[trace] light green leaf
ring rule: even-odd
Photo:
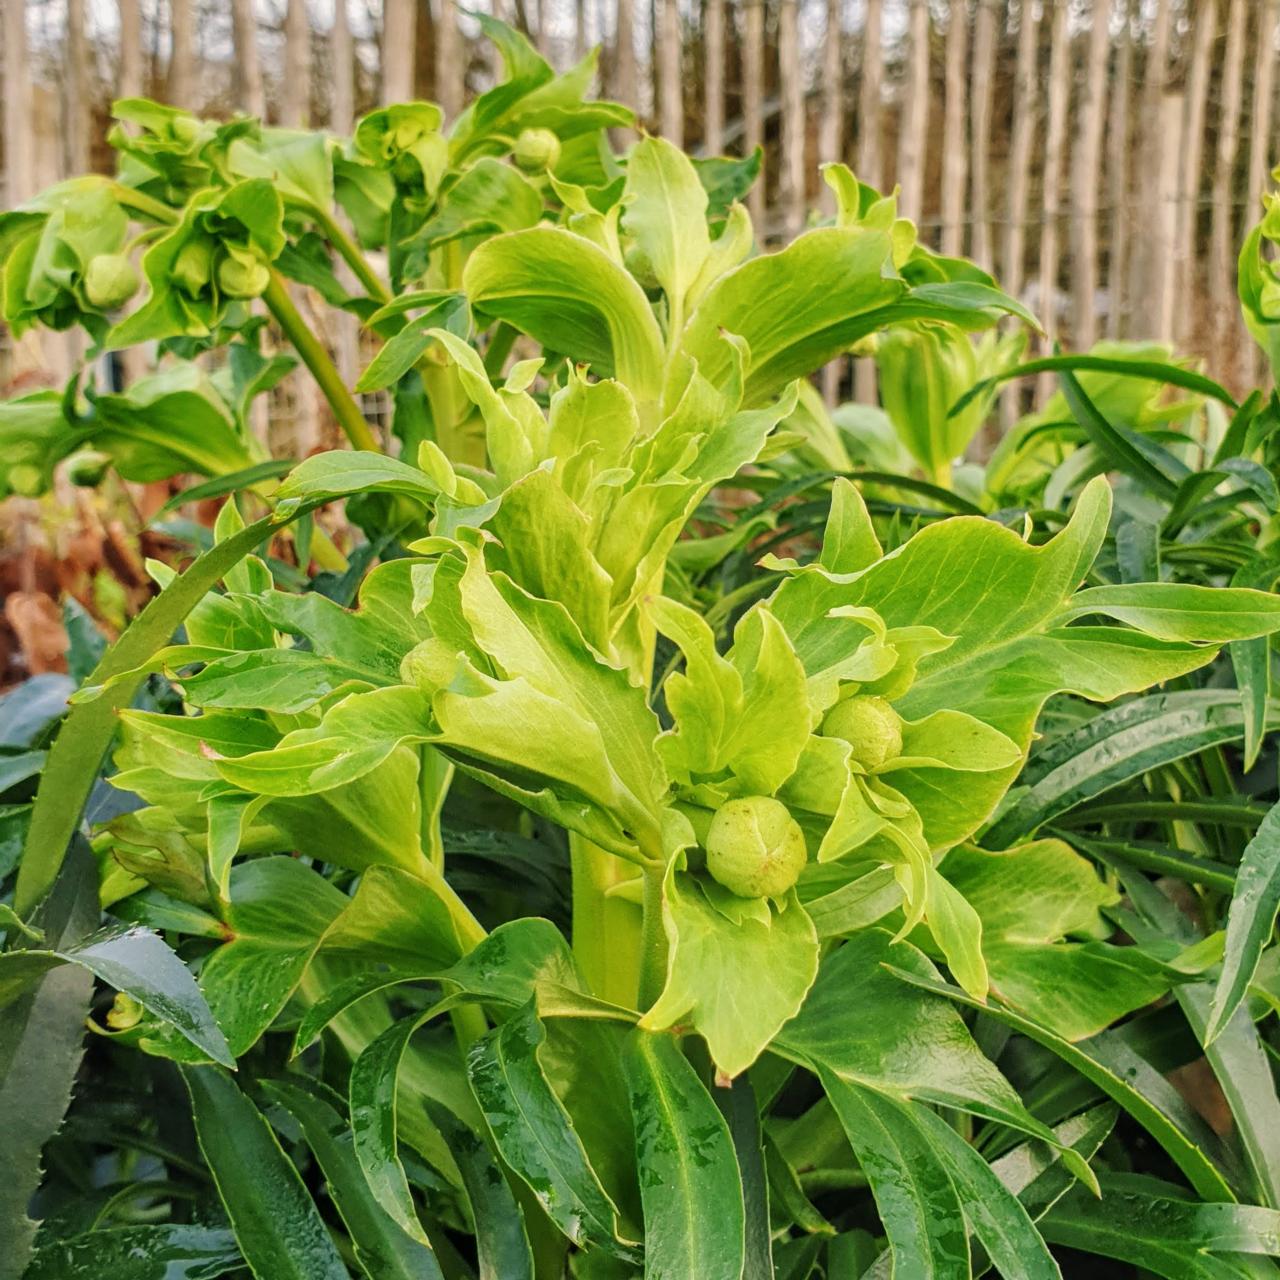
[[[756,911],[747,912],[746,904],[711,882],[702,882],[673,863],[666,874],[662,910],[668,938],[668,974],[663,993],[640,1021],[643,1029],[660,1030],[680,1023],[693,1025],[706,1039],[714,1062],[724,1077],[733,1078],[750,1066],[806,998],[818,968],[818,942],[812,923],[792,892],[780,907],[762,900]]]
[[[599,376],[617,376],[641,404],[658,400],[663,364],[662,337],[645,295],[633,278],[591,241],[562,229],[538,227],[499,236],[482,244],[469,259],[463,275],[464,288],[474,310],[506,321],[553,351],[590,365]]]
[[[708,197],[691,162],[682,150],[660,137],[645,137],[633,147],[628,157],[623,202],[622,224],[651,268],[669,303],[671,332],[679,333],[687,294],[700,273],[711,247],[706,215]]]
[[[1207,587],[1184,583],[1160,582],[1093,587],[1076,593],[1055,621],[1059,623],[1096,613],[1112,617],[1161,640],[1220,643],[1268,635],[1280,628],[1280,596],[1246,587]]]
[[[236,1058],[248,1050],[271,1025],[299,983],[327,928],[345,907],[347,898],[311,869],[290,858],[280,857],[249,861],[232,869],[227,923],[232,937],[209,956],[201,970],[200,987]]]

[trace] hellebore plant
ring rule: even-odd
[[[142,267],[152,292],[115,332],[241,348],[260,296],[327,390],[355,443],[376,443],[293,322],[280,272],[329,289],[328,242],[368,289],[352,309],[387,338],[361,385],[395,387],[400,458],[369,448],[318,454],[289,471],[254,524],[228,500],[208,551],[181,574],[156,566],[163,590],[88,676],[44,764],[0,953],[0,1062],[45,1063],[44,1020],[78,1033],[94,974],[120,993],[93,1023],[101,1044],[184,1080],[198,1153],[213,1181],[198,1217],[97,1232],[42,1232],[33,1275],[89,1275],[108,1249],[263,1277],[709,1278],[845,1275],[1057,1277],[1050,1243],[1075,1243],[1094,1202],[1176,1222],[1198,1258],[1275,1250],[1265,1142],[1230,1160],[1199,1144],[1129,1041],[1101,1040],[1118,1020],[1167,996],[1198,1006],[1216,943],[1158,936],[1130,911],[1116,941],[1117,885],[1057,835],[1038,839],[1043,777],[1017,785],[1048,700],[1066,695],[1089,726],[1145,711],[1142,698],[1088,720],[1084,709],[1187,677],[1280,631],[1280,601],[1264,590],[1113,576],[1104,553],[1114,510],[1106,477],[1086,477],[1051,537],[972,513],[886,533],[853,481],[834,480],[819,539],[764,556],[745,591],[710,602],[678,568],[689,545],[715,566],[735,543],[695,537],[715,493],[813,441],[794,426],[800,379],[877,332],[905,325],[961,342],[1021,309],[973,266],[930,254],[887,199],[830,166],[839,213],[776,254],[759,256],[727,167],[700,168],[667,142],[644,138],[619,160],[600,145],[619,109],[581,102],[590,64],[559,80],[520,38],[493,24],[510,76],[445,132],[430,103],[390,107],[361,122],[351,145],[136,106],[115,200],[162,204]],[[272,572],[271,539],[324,505],[346,499],[382,547],[301,594]],[[1093,1168],[1119,1108],[1145,1129],[1225,1226],[1213,1237],[1172,1185]],[[52,1125],[15,1141],[24,1198],[70,1085],[64,1053],[30,1094]],[[1240,959],[1230,962],[1208,1029],[1252,1032]],[[82,837],[79,815],[114,739],[107,782],[128,801]],[[1004,1051],[1010,1030],[1051,1062],[1049,1099]],[[216,384],[237,429],[249,383],[232,358]],[[125,466],[100,394],[82,434]],[[814,1173],[859,1204],[857,1222],[824,1217]],[[96,306],[73,265],[50,315]],[[926,466],[938,476],[957,449],[930,418]],[[388,248],[389,286],[372,275],[357,242]],[[1145,878],[1129,895],[1147,915],[1169,905]],[[134,388],[116,431],[128,440],[147,401]],[[13,1216],[19,1275],[35,1225]],[[466,857],[480,849],[499,870],[468,879]],[[357,230],[334,232],[331,192]]]

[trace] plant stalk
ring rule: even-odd
[[[308,205],[308,209],[317,221],[325,235],[352,271],[370,297],[383,304],[389,302],[392,296],[388,286],[380,279],[351,236],[329,210],[316,206]]]
[[[666,984],[668,948],[663,918],[663,898],[665,867],[646,867],[644,875],[643,917],[641,931],[641,963],[639,985],[639,1006],[643,1011],[655,1003]]]
[[[572,876],[572,938],[574,955],[592,992],[599,997],[627,1008],[636,1008],[642,951],[641,940],[642,927],[641,912],[634,902],[608,892],[613,886],[635,877],[636,866],[603,850],[576,833],[569,833]]]
[[[312,374],[324,394],[349,441],[356,449],[382,452],[368,423],[318,338],[307,324],[289,296],[281,276],[273,269],[270,282],[262,296],[265,304]]]

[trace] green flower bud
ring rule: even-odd
[[[89,261],[84,277],[84,290],[89,303],[96,308],[106,311],[120,307],[132,297],[140,285],[139,274],[130,259],[123,253],[111,254],[99,254]]]
[[[85,449],[72,454],[67,461],[67,476],[71,483],[79,487],[92,488],[100,484],[111,462],[111,456],[99,450]]]
[[[20,463],[9,467],[7,475],[8,485],[15,494],[25,497],[35,497],[43,493],[46,487],[44,474],[38,466],[28,463]]]
[[[714,879],[732,893],[745,898],[779,897],[793,887],[808,859],[803,833],[785,805],[769,796],[752,796],[729,801],[718,809],[711,821],[705,841],[707,868]]]
[[[211,238],[197,237],[187,242],[180,250],[174,262],[171,272],[172,282],[193,299],[200,297],[208,287],[212,277],[213,242]]]
[[[884,698],[874,695],[855,695],[836,704],[824,719],[822,732],[827,736],[842,739],[851,745],[851,760],[870,772],[876,770],[901,754],[903,744],[901,718]]]
[[[554,132],[545,128],[529,128],[521,131],[513,149],[513,158],[516,165],[526,173],[534,174],[552,170],[559,160],[561,151],[560,140]]]
[[[270,283],[270,270],[256,251],[245,246],[226,244],[227,253],[218,266],[218,283],[223,293],[232,298],[250,298],[260,296]]]

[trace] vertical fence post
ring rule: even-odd
[[[1070,86],[1069,75],[1069,41],[1066,0],[1045,0],[1050,7],[1050,58],[1047,82],[1048,98],[1044,158],[1042,214],[1037,310],[1044,332],[1045,354],[1050,353],[1059,331],[1057,298],[1060,263],[1060,225],[1062,214],[1063,155],[1066,145],[1066,125]],[[1054,376],[1045,372],[1038,379],[1038,401],[1042,403],[1052,392]]]
[[[384,10],[381,55],[381,86],[380,101],[384,106],[413,98],[414,57],[416,28],[416,0],[384,0]]]
[[[867,0],[861,54],[861,81],[859,94],[857,166],[859,177],[879,189],[882,183],[881,136],[882,0]],[[859,402],[873,404],[877,398],[876,365],[869,356],[855,360],[854,381],[855,397]]]
[[[946,40],[944,126],[943,139],[940,246],[944,255],[957,256],[964,251],[964,209],[968,162],[967,117],[968,0],[951,0]]]
[[[1244,0],[1229,0],[1226,41],[1220,79],[1221,102],[1212,190],[1213,197],[1209,257],[1213,312],[1213,335],[1218,351],[1223,352],[1235,326],[1235,194],[1233,180],[1239,142],[1239,125],[1242,97],[1244,38],[1247,20]]]
[[[704,114],[703,149],[705,154],[718,155],[723,148],[724,121],[725,115],[724,84],[725,44],[724,8],[725,0],[706,0],[704,15]]]
[[[979,266],[989,270],[994,266],[991,238],[990,207],[989,147],[991,142],[993,99],[995,84],[996,51],[1000,0],[978,0],[975,18],[971,100],[970,187],[969,214],[971,225],[971,254]]]
[[[1189,303],[1199,285],[1196,248],[1210,62],[1217,29],[1217,0],[1204,0],[1196,15],[1186,87],[1186,98],[1176,234],[1175,271],[1179,295]],[[1200,310],[1192,304],[1182,307],[1176,338],[1183,343],[1190,341]]]
[[[1258,214],[1260,194],[1267,184],[1268,164],[1280,160],[1280,156],[1268,154],[1272,141],[1272,125],[1274,102],[1275,41],[1280,0],[1261,0],[1258,16],[1259,24],[1256,46],[1247,186],[1245,226],[1249,225]],[[1250,342],[1249,382],[1256,384],[1262,380],[1265,363],[1261,349]]]
[[[780,151],[781,155],[781,199],[784,233],[790,239],[803,229],[806,207],[805,107],[803,73],[799,55],[798,0],[780,0],[778,36],[779,79],[781,103]]]
[[[744,37],[742,107],[744,126],[744,149],[748,154],[763,142],[762,113],[763,103],[764,11],[765,0],[743,0],[744,16]],[[763,244],[767,231],[765,224],[765,195],[767,174],[762,167],[761,175],[747,195],[748,209],[755,228],[757,243]]]
[[[1128,275],[1128,236],[1130,99],[1133,40],[1128,8],[1119,36],[1109,124],[1109,190],[1112,209],[1108,279],[1109,308],[1107,332],[1110,337],[1119,337],[1124,331],[1124,308]],[[1119,0],[1124,6],[1128,0]]]
[[[265,114],[265,97],[258,44],[258,29],[254,0],[231,0],[232,35],[234,54],[234,64],[232,78],[234,103],[237,109],[249,115],[260,118]]]
[[[683,86],[681,72],[681,26],[678,0],[657,0],[658,27],[657,36],[657,52],[659,91],[659,120],[661,133],[677,146],[683,146]]]
[[[1077,147],[1073,169],[1073,272],[1076,284],[1073,323],[1075,344],[1081,351],[1090,348],[1097,339],[1098,245],[1099,193],[1102,181],[1100,160],[1103,122],[1105,117],[1110,39],[1111,0],[1093,0],[1091,26],[1079,114]]]
[[[457,11],[453,0],[438,0],[438,12],[435,25],[435,89],[438,102],[450,123],[461,112],[464,102],[464,79],[465,63]]]
[[[287,0],[284,24],[285,43],[284,54],[284,74],[281,95],[281,121],[286,127],[306,128],[310,122],[311,61],[310,24],[306,0]]]
[[[899,205],[903,216],[918,222],[923,214],[923,187],[927,140],[928,112],[930,14],[927,0],[910,0],[905,95],[901,113],[898,158],[898,180],[901,190]]]

